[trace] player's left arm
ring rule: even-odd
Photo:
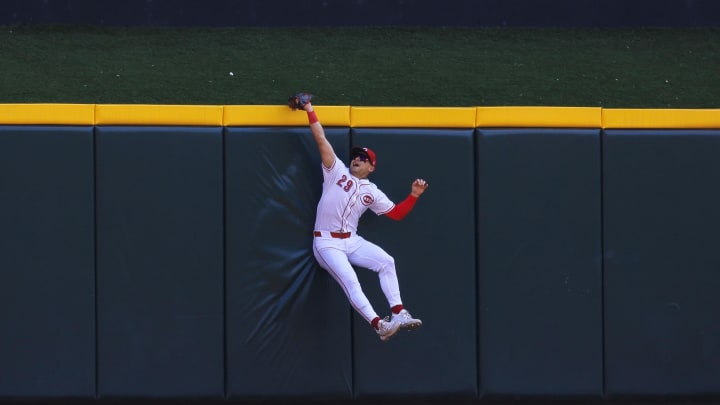
[[[407,198],[393,207],[394,208],[385,214],[385,215],[394,220],[399,221],[409,214],[412,210],[417,200],[425,191],[429,185],[424,179],[417,179],[412,183],[411,192],[407,197]]]

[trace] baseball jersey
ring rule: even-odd
[[[366,179],[359,179],[351,174],[349,169],[337,156],[332,167],[328,168],[321,164],[323,171],[323,192],[317,207],[315,230],[338,232],[357,232],[358,220],[368,208],[378,215],[382,215],[392,210],[395,205],[375,184]]]

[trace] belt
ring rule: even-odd
[[[315,237],[320,237],[327,236],[329,234],[330,237],[334,238],[343,239],[348,238],[353,234],[350,232],[328,232],[314,231],[313,233]]]

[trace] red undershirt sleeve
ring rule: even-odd
[[[394,220],[399,221],[403,219],[413,208],[418,198],[410,194],[407,198],[398,204],[395,205],[394,208],[385,214],[388,217]]]

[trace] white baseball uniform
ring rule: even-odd
[[[354,177],[346,165],[336,157],[332,167],[328,168],[322,165],[324,178],[322,195],[317,208],[313,248],[315,257],[322,268],[328,271],[342,287],[352,306],[370,323],[377,315],[362,289],[352,264],[378,272],[381,288],[390,306],[402,305],[394,259],[381,248],[358,235],[357,228],[360,217],[368,208],[378,215],[386,214],[394,208],[395,204],[373,183],[368,180]]]

